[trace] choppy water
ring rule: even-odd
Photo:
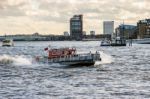
[[[150,98],[150,45],[138,45],[134,44],[133,47],[99,47],[99,42],[92,42],[15,42],[15,47],[0,47],[0,99],[102,99],[100,98],[107,99],[139,99]],[[45,55],[46,53],[42,50],[50,44],[53,47],[72,47],[72,46],[76,47],[79,52],[87,52],[90,50],[94,52],[97,50],[101,52],[102,62],[97,62],[95,66],[87,67],[71,67],[61,66],[57,64],[47,65],[49,64],[39,64],[32,61],[32,58],[35,56]]]

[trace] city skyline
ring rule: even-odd
[[[120,0],[116,1],[112,0],[87,0],[89,1],[83,0],[0,0],[0,35],[9,34],[7,35],[16,34],[31,34],[35,32],[39,32],[41,34],[52,34],[59,35],[63,34],[64,30],[69,32],[69,21],[72,16],[76,14],[83,14],[83,30],[88,32],[86,33],[88,33],[92,30],[96,31],[96,34],[103,33],[103,21],[115,21],[115,27],[123,22],[124,19],[125,24],[131,24],[136,25],[138,21],[144,19],[149,18],[150,8],[149,6],[150,2],[149,0]]]

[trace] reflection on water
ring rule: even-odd
[[[93,42],[15,42],[15,47],[9,47],[11,48],[4,47],[0,47],[0,99],[18,98],[25,99],[51,99],[55,98],[66,99],[79,99],[87,99],[114,98],[114,99],[118,98],[137,99],[150,98],[150,84],[149,86],[150,80],[150,54],[149,45],[133,45],[133,47],[99,47],[100,43],[95,41]],[[53,47],[72,47],[72,46],[76,47],[79,52],[89,52],[90,50],[94,52],[97,50],[100,51],[102,61],[95,64],[95,66],[87,67],[86,66],[80,67],[72,67],[62,66],[58,64],[39,64],[34,62],[33,58],[36,56],[46,55],[43,49],[49,45],[49,44]]]

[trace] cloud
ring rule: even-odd
[[[0,18],[1,20],[5,20],[5,25],[6,27],[9,23],[10,25],[10,19],[13,24],[18,24],[14,22],[18,22],[22,21],[19,23],[18,28],[27,28],[26,32],[30,31],[28,29],[29,27],[25,25],[28,21],[24,20],[26,19],[30,20],[28,24],[32,23],[35,24],[42,25],[41,27],[48,31],[46,32],[50,32],[49,27],[54,27],[54,23],[56,25],[61,24],[60,30],[59,33],[64,31],[69,30],[69,19],[75,14],[83,14],[85,23],[84,26],[84,30],[88,31],[94,28],[97,32],[98,33],[102,32],[102,26],[100,26],[104,20],[114,20],[118,22],[122,22],[124,19],[126,23],[132,24],[136,24],[137,21],[141,19],[149,18],[150,9],[149,4],[150,6],[150,1],[148,0],[0,0]],[[52,29],[53,34],[54,33],[58,32],[58,30]],[[33,32],[35,31],[35,27],[31,27],[33,28]],[[44,29],[39,30],[38,28],[38,32]],[[92,23],[90,22],[96,22],[94,23],[90,24]],[[1,30],[2,32],[5,30]],[[15,29],[14,32],[16,32]]]

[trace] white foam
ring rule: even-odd
[[[26,65],[32,65],[32,59],[24,56],[22,55],[17,55],[13,56],[7,55],[3,55],[1,56],[0,57],[0,64],[10,64],[19,66]]]
[[[28,58],[24,56],[15,56],[14,63],[13,64],[18,66],[23,65],[32,65],[32,58]]]
[[[95,65],[106,64],[111,64],[114,60],[113,59],[110,55],[106,54],[103,52],[98,52],[100,53],[101,61],[96,61]]]

